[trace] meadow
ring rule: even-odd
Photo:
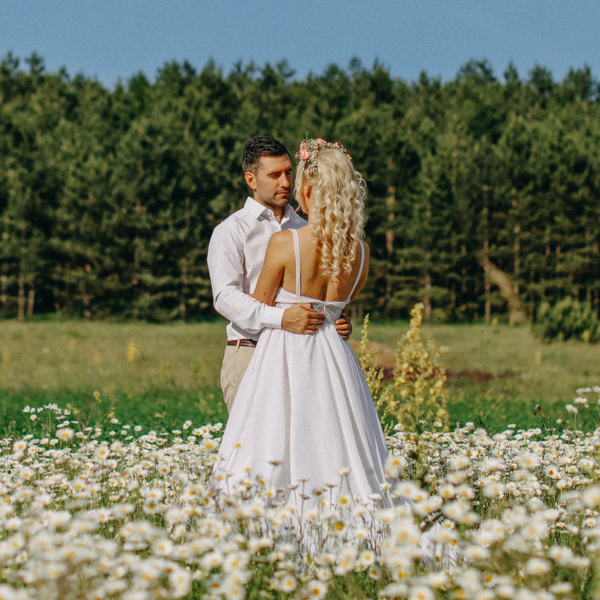
[[[600,429],[590,432],[596,422],[599,391],[575,389],[598,383],[599,347],[578,343],[543,344],[526,328],[430,325],[422,332],[449,350],[443,354],[449,377],[451,419],[461,422],[449,431],[392,431],[387,440],[386,481],[366,499],[346,492],[348,469],[338,469],[339,481],[320,485],[304,480],[277,489],[266,474],[252,473],[239,483],[212,469],[221,460],[219,449],[225,414],[217,383],[224,339],[223,323],[161,325],[71,322],[3,323],[0,327],[0,397],[4,437],[0,437],[0,600],[152,600],[162,598],[217,600],[348,600],[352,599],[429,600],[452,598],[459,600],[586,600],[599,597],[600,523]],[[381,364],[389,370],[395,343],[408,326],[402,323],[372,324],[369,331]],[[532,413],[541,403],[547,424]],[[573,400],[579,420],[564,406]],[[566,421],[553,430],[556,419]]]
[[[221,425],[195,427],[188,421],[176,430],[158,433],[112,419],[105,429],[81,426],[68,411],[53,407],[35,411],[31,433],[20,439],[0,439],[0,599],[6,600],[146,600],[184,598],[191,600],[362,600],[371,599],[408,600],[587,600],[599,597],[598,561],[600,557],[600,471],[597,467],[600,430],[592,434],[579,431],[543,436],[538,428],[518,431],[513,426],[493,436],[469,426],[446,432],[425,432],[419,437],[401,430],[387,437],[386,480],[367,499],[352,495],[345,481],[350,469],[338,468],[339,481],[320,485],[305,479],[277,488],[268,473],[252,473],[239,482],[212,468],[219,463]],[[598,394],[584,393],[579,402],[597,402]],[[107,432],[112,442],[102,441]]]
[[[23,432],[22,406],[40,406],[50,403],[81,410],[80,417],[93,420],[112,411],[123,421],[156,427],[173,428],[190,418],[196,424],[225,422],[227,417],[219,387],[219,373],[224,345],[224,321],[193,324],[163,324],[92,322],[77,321],[20,323],[14,320],[0,323],[0,434]],[[441,360],[448,370],[449,408],[452,424],[471,422],[492,432],[501,431],[510,423],[523,428],[543,426],[542,418],[533,412],[539,404],[548,425],[566,416],[564,405],[573,400],[577,388],[600,384],[600,346],[574,341],[545,344],[535,337],[530,328],[504,325],[456,325],[436,324],[423,326],[424,338],[432,338],[437,348],[447,348]],[[380,364],[390,372],[394,361],[393,349],[408,325],[402,322],[370,324],[369,339],[376,344]],[[580,413],[578,426],[593,428],[597,415],[592,408]],[[360,324],[355,324],[354,341],[360,339]]]

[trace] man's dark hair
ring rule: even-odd
[[[291,157],[285,146],[277,140],[267,136],[257,136],[248,140],[245,145],[243,153],[243,160],[242,165],[244,173],[249,172],[256,173],[259,163],[261,157],[276,157],[286,155]]]

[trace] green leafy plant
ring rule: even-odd
[[[565,298],[552,306],[546,302],[541,304],[538,314],[537,322],[541,327],[538,333],[544,341],[550,342],[555,339],[563,340],[572,339],[578,339],[588,343],[597,343],[600,339],[600,328],[597,317],[593,311],[589,302],[581,302],[572,298]]]

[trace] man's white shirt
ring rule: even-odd
[[[209,245],[207,258],[215,309],[231,322],[227,326],[227,340],[250,339],[257,340],[261,330],[265,328],[281,328],[284,309],[269,306],[258,301],[248,295],[254,291],[262,268],[269,240],[273,234],[279,231],[300,228],[307,224],[305,220],[298,216],[288,204],[285,210],[280,224],[272,211],[249,196],[242,209],[238,210],[217,226],[213,232]]]

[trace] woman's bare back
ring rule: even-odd
[[[360,270],[361,258],[361,249],[357,249],[356,255],[350,273],[342,273],[339,277],[333,278],[322,273],[320,262],[320,256],[313,242],[312,234],[308,225],[298,230],[301,272],[301,292],[303,296],[323,301],[336,302],[347,300]],[[287,241],[284,262],[284,272],[281,287],[291,293],[296,293],[296,267],[292,233],[286,232]],[[354,295],[359,292],[368,276],[369,246],[362,241],[363,250],[365,254],[363,271],[355,290]]]

